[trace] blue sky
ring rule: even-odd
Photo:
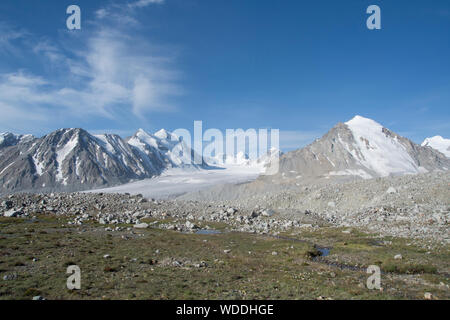
[[[416,142],[438,134],[450,139],[450,2],[446,0],[399,0],[393,1],[371,0],[322,1],[274,0],[141,0],[116,1],[83,0],[1,0],[0,5],[0,130],[41,135],[62,127],[81,127],[94,132],[112,132],[127,136],[141,127],[151,132],[160,129],[192,128],[194,120],[202,120],[205,128],[277,128],[281,130],[281,147],[285,150],[299,147],[322,135],[336,123],[346,121],[358,114],[371,118]],[[82,29],[70,31],[66,29],[66,8],[72,4],[80,5],[82,15]],[[371,3],[381,7],[382,29],[370,31],[366,26],[366,9]]]

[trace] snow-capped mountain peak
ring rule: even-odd
[[[150,155],[156,160],[157,159],[169,167],[188,167],[197,168],[197,164],[194,164],[193,151],[185,142],[181,140],[174,134],[164,129],[160,130],[154,134],[150,134],[141,129],[140,129],[128,140],[128,144],[133,145],[145,154]]]
[[[353,118],[346,122],[345,123],[345,124],[350,125],[350,124],[368,127],[373,127],[377,128],[382,127],[382,125],[375,121],[369,118],[364,117],[359,115],[355,115]]]
[[[425,147],[430,147],[443,153],[446,157],[450,158],[450,139],[446,139],[441,136],[437,135],[439,136],[429,137],[431,138],[426,138],[421,145]]]
[[[404,144],[400,141],[398,136],[394,134],[375,121],[361,116],[357,116],[345,123],[352,133],[354,138],[354,144],[348,148],[348,151],[364,166],[375,172],[380,176],[384,176],[411,173],[417,173],[421,170],[409,153],[407,151]]]
[[[164,129],[162,129],[158,131],[153,135],[156,137],[163,140],[172,139],[170,138],[176,137],[176,136]]]
[[[158,148],[158,139],[144,130],[143,129],[139,129],[135,134],[128,142],[129,144],[134,145],[139,148],[141,147],[142,143],[143,143],[155,148]]]
[[[393,175],[414,174],[437,170],[450,170],[450,160],[440,153],[430,148],[422,147],[384,127],[375,121],[361,116],[356,116],[345,123],[339,123],[321,138],[316,140],[311,144],[301,149],[287,153],[280,158],[280,171],[283,179],[291,176],[295,179],[302,177],[316,178],[321,177],[327,179],[338,176],[355,176],[365,179]]]
[[[33,135],[29,134],[24,135],[16,134],[8,132],[3,132],[5,133],[0,133],[0,148],[11,146],[13,146],[19,143],[33,140],[35,138]]]

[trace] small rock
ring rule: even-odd
[[[431,300],[433,299],[433,295],[431,293],[427,292],[425,292],[424,296],[425,300]]]
[[[402,260],[403,258],[401,254],[398,254],[394,256],[394,259],[397,260]]]
[[[251,214],[252,219],[253,218],[257,218],[259,215],[259,213],[255,211],[254,210]]]
[[[146,223],[138,223],[140,224],[135,224],[133,227],[137,229],[145,229],[149,227],[150,226]]]
[[[194,229],[198,229],[198,226],[197,226],[193,223],[189,221],[187,221],[185,225],[187,229],[191,229],[190,230]]]
[[[4,200],[6,201],[3,201],[1,205],[7,209],[11,209],[13,205],[13,202],[9,200]]]
[[[16,217],[23,214],[23,212],[19,210],[12,209],[4,213],[4,216],[7,217]]]
[[[387,191],[385,192],[388,194],[393,194],[397,193],[397,190],[393,187],[389,187]]]
[[[262,213],[263,216],[270,217],[274,215],[275,213],[275,211],[270,209],[266,209],[268,210],[264,210]]]
[[[3,280],[6,281],[8,281],[17,279],[17,275],[15,274],[10,274],[3,276]]]
[[[183,265],[183,263],[179,261],[175,260],[176,261],[173,261],[172,265],[176,267],[182,267]]]

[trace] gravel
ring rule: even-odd
[[[214,192],[192,194],[178,199],[160,201],[144,198],[140,195],[79,193],[17,194],[0,197],[0,215],[19,218],[31,218],[39,214],[49,214],[70,217],[68,225],[80,225],[93,221],[102,224],[110,231],[122,230],[121,224],[128,224],[135,228],[143,228],[154,227],[192,233],[202,229],[213,229],[208,226],[208,222],[222,222],[228,224],[228,230],[275,235],[294,228],[305,229],[317,229],[324,226],[351,227],[358,227],[377,234],[428,240],[432,242],[448,243],[450,239],[449,233],[450,211],[450,172],[442,172],[409,176],[381,178],[340,183],[333,182],[303,185],[260,187],[256,190],[254,183],[232,187],[233,196],[229,193],[219,193],[214,196]],[[140,220],[151,218],[155,221],[147,224]],[[241,193],[239,197],[234,196],[235,192]]]

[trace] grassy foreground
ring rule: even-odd
[[[289,240],[258,235],[228,232],[212,235],[186,234],[161,229],[128,230],[126,225],[122,231],[105,231],[105,226],[92,224],[74,227],[66,224],[65,218],[48,215],[42,215],[36,220],[0,217],[0,299],[30,299],[38,294],[46,299],[325,299],[423,299],[426,292],[432,294],[432,299],[450,299],[449,272],[450,258],[448,246],[435,246],[431,249],[424,249],[405,239],[375,237],[355,230],[324,228],[314,232],[296,230],[284,235]],[[364,269],[371,264],[379,265],[382,269],[381,282],[382,290],[370,290],[365,287],[368,275]],[[81,290],[68,290],[66,286],[67,277],[66,270],[68,265],[78,265],[81,270]],[[314,245],[330,248],[330,256],[315,258],[317,252]],[[398,254],[402,254],[402,259],[393,259]]]

